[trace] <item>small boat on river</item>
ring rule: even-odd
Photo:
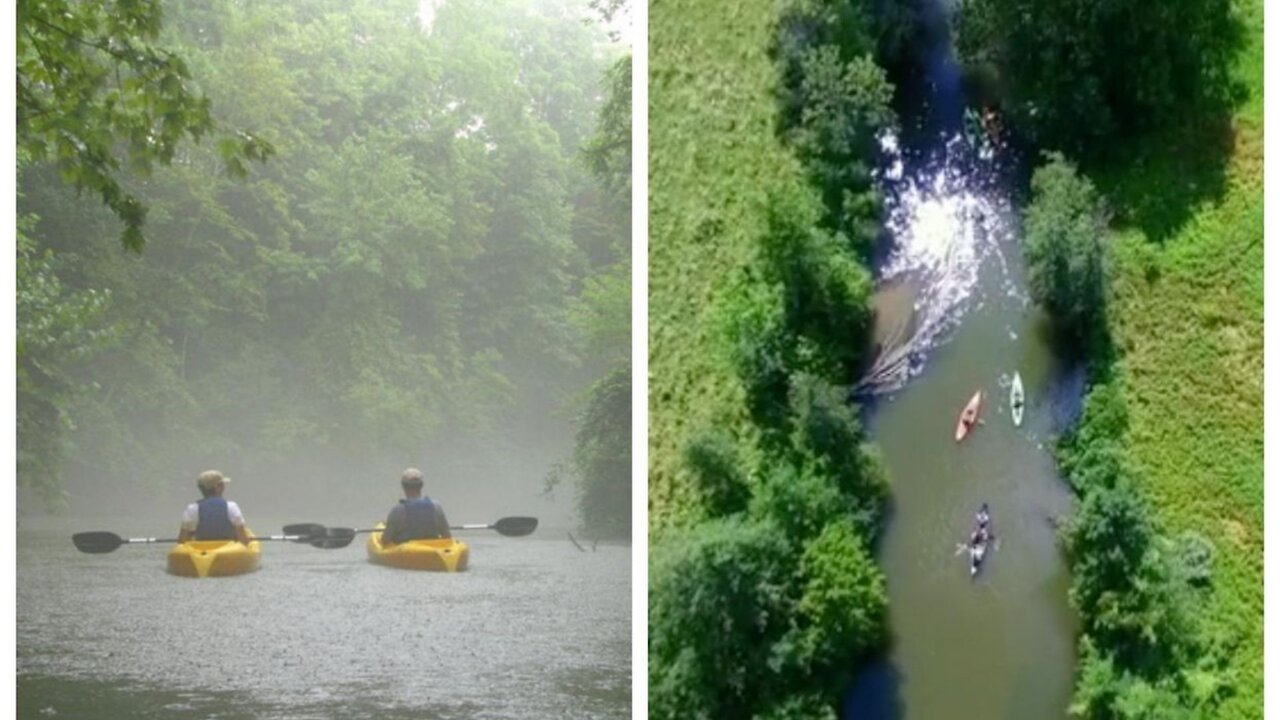
[[[971,577],[976,576],[983,561],[987,550],[987,542],[983,542],[970,546],[969,550],[971,559],[970,570]]]
[[[961,413],[956,429],[955,438],[956,442],[962,441],[968,434],[974,425],[978,422],[978,418],[981,402],[982,393],[980,389],[972,397]]]
[[[987,504],[983,503],[975,519],[975,526],[970,535],[967,547],[970,557],[970,577],[976,576],[994,539],[990,526],[990,517]]]
[[[1022,423],[1024,406],[1024,393],[1022,381],[1019,373],[1015,371],[1010,393],[1011,414],[1015,427],[1019,427]]]

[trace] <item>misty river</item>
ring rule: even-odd
[[[471,569],[457,574],[403,571],[367,562],[362,535],[348,548],[327,551],[290,543],[264,542],[261,570],[240,577],[194,580],[165,574],[166,545],[124,547],[106,556],[77,553],[69,535],[87,529],[130,530],[128,519],[85,521],[25,519],[17,534],[17,715],[22,718],[608,718],[629,717],[631,701],[630,546],[603,543],[582,553],[567,540],[564,531],[544,527],[527,538],[506,538],[480,531],[457,533],[471,545]],[[280,523],[254,516],[250,524],[259,534],[279,533]]]

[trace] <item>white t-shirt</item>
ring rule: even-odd
[[[190,503],[184,511],[181,527],[185,531],[195,532],[198,522],[198,503]],[[244,520],[240,509],[234,501],[227,500],[227,507],[228,515],[232,525],[238,527],[244,525]]]

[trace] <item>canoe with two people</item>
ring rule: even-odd
[[[986,554],[994,540],[994,535],[991,529],[990,514],[988,506],[984,501],[975,517],[975,526],[970,534],[967,547],[970,555],[970,572],[971,578],[976,575],[985,558]]]

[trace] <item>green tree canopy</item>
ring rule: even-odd
[[[1032,297],[1047,308],[1067,337],[1073,341],[1088,342],[1101,331],[1096,325],[1102,321],[1106,281],[1102,241],[1107,231],[1106,218],[1102,203],[1091,182],[1059,154],[1051,154],[1047,163],[1035,171],[1032,180],[1032,199],[1025,211],[1024,243]]]
[[[68,299],[90,290],[111,296],[97,319],[120,339],[66,372],[78,390],[56,396],[76,451],[66,456],[66,475],[91,473],[134,488],[188,474],[193,462],[223,465],[234,457],[264,473],[321,465],[336,491],[378,458],[425,453],[476,456],[482,463],[523,452],[549,459],[568,448],[572,433],[563,420],[547,422],[567,397],[599,378],[574,318],[582,293],[616,306],[612,280],[599,276],[626,243],[625,213],[606,203],[609,190],[580,162],[600,105],[599,76],[616,59],[599,31],[578,21],[585,3],[562,0],[446,3],[424,28],[415,2],[322,0],[260,3],[217,2],[167,5],[163,31],[154,36],[200,80],[203,94],[230,126],[264,128],[277,151],[273,160],[242,182],[226,173],[221,147],[187,145],[130,187],[148,212],[148,249],[140,255],[120,253],[112,213],[70,196],[54,159],[38,155],[20,172],[20,212],[40,218],[28,227],[33,259],[51,257]],[[595,347],[625,336],[606,327],[619,312],[605,308],[593,333]],[[53,475],[24,473],[24,481],[53,483]],[[19,413],[36,412],[37,404],[20,400]]]
[[[1230,0],[1170,0],[1154,3],[1132,0],[964,0],[958,14],[958,46],[964,60],[973,67],[994,75],[1006,106],[1016,122],[1044,147],[1101,150],[1108,139],[1174,123],[1187,116],[1210,113],[1232,99],[1231,69],[1240,36]]]
[[[186,59],[159,45],[164,19],[160,0],[93,0],[81,3],[64,0],[19,0],[17,7],[17,136],[19,146],[36,160],[55,162],[64,182],[97,194],[125,226],[121,240],[128,249],[141,250],[147,206],[135,192],[127,189],[121,170],[147,176],[155,165],[172,163],[184,138],[195,140],[218,130],[209,99],[195,87]],[[228,171],[243,177],[246,160],[262,160],[272,153],[271,144],[243,130],[223,130],[217,147]]]

